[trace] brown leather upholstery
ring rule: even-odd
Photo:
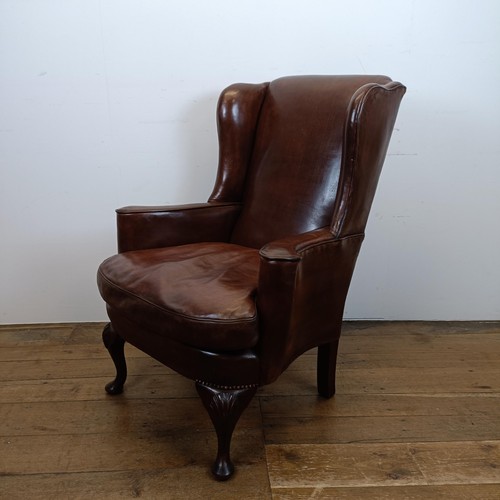
[[[128,207],[118,210],[118,254],[102,263],[98,275],[99,290],[106,302],[111,323],[103,337],[117,368],[117,377],[106,389],[113,394],[121,392],[126,375],[122,341],[126,340],[182,374],[195,380],[203,401],[213,421],[219,437],[219,452],[213,472],[220,480],[230,476],[229,441],[234,424],[258,386],[274,381],[298,355],[313,347],[319,346],[318,379],[319,393],[328,398],[334,393],[335,361],[345,299],[400,102],[406,88],[384,76],[303,76],[282,78],[266,84],[234,84],[221,93],[217,113],[220,155],[216,183],[208,203],[165,207]]]

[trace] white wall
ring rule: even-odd
[[[114,208],[123,205],[205,201],[211,191],[217,159],[214,110],[219,90],[235,81],[260,82],[291,74],[383,73],[408,85],[345,311],[348,318],[425,319],[500,319],[500,182],[499,161],[500,3],[496,0],[369,0],[361,1],[293,0],[238,2],[226,0],[0,0],[0,122],[1,160],[0,199],[1,232],[0,259],[0,323],[91,321],[105,319],[104,307],[94,284],[98,262],[115,251]]]

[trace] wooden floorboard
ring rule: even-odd
[[[291,487],[298,487],[368,486],[451,484],[467,484],[474,483],[487,484],[499,482],[500,445],[499,441],[455,441],[457,442],[415,443],[376,443],[268,445],[266,449],[269,465],[269,471],[272,488]]]
[[[112,378],[113,368],[99,337],[103,324],[0,325],[0,499],[60,498],[257,499],[413,499],[498,500],[500,496],[500,322],[346,322],[340,346],[336,397],[326,401],[316,395],[315,351],[305,353],[273,384],[261,389],[242,417],[234,434],[232,456],[238,467],[234,478],[225,484],[213,481],[208,470],[216,445],[213,427],[197,396],[193,383],[127,345],[129,376],[124,394],[113,398],[106,395],[102,386]]]

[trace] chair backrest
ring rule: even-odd
[[[279,238],[327,226],[335,227],[338,222],[333,217],[345,219],[345,204],[352,199],[352,185],[355,175],[351,170],[356,167],[358,176],[372,176],[376,185],[404,87],[385,76],[300,76],[280,78],[268,84],[231,86],[223,92],[219,101],[219,125],[220,155],[218,180],[211,199],[222,201],[240,201],[244,205],[234,228],[231,242],[257,248]],[[372,89],[393,89],[397,87],[401,90],[388,107],[374,91],[370,106],[367,97]],[[359,143],[364,109],[372,107],[369,120],[377,145],[366,132]],[[359,155],[356,149],[361,147],[370,150],[364,155]],[[374,165],[354,165],[358,159]],[[374,192],[373,180],[369,180],[368,185],[373,188],[372,199]],[[367,183],[367,179],[359,178],[360,184]]]

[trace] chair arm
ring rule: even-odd
[[[261,257],[258,287],[256,296],[260,325],[259,356],[261,363],[261,383],[266,384],[275,380],[280,374],[296,357],[312,347],[332,342],[339,337],[345,301],[355,263],[363,238],[362,234],[336,239],[328,227],[269,243],[260,250]]]
[[[260,249],[260,257],[267,260],[290,261],[300,261],[303,253],[313,247],[326,243],[333,242],[335,239],[329,227],[326,227],[274,241],[267,244]]]
[[[128,251],[179,245],[205,241],[227,241],[240,210],[240,203],[209,202],[209,203],[163,206],[131,206],[117,209],[118,250],[120,253]]]

